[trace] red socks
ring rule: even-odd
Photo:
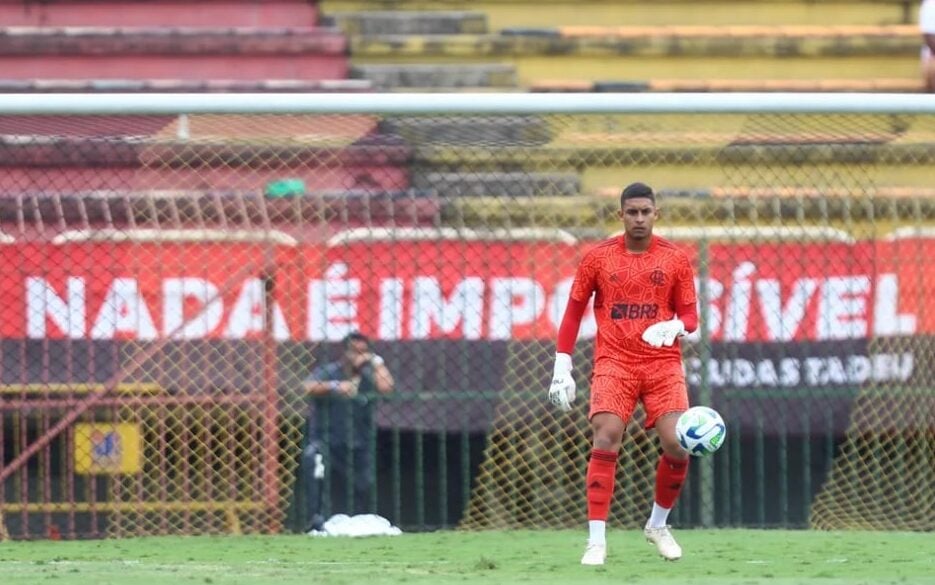
[[[588,520],[607,521],[614,489],[617,460],[618,456],[616,452],[593,449],[587,469],[586,486],[588,513]],[[675,505],[688,472],[688,460],[678,460],[663,454],[657,468],[655,491],[655,503],[663,508],[670,509]]]
[[[674,459],[663,453],[657,468],[655,491],[655,503],[664,508],[671,509],[675,504],[687,475],[688,471],[688,459],[682,460]]]
[[[608,516],[614,489],[615,475],[618,456],[616,452],[596,449],[592,449],[591,455],[587,470],[586,485],[588,516],[588,520],[595,520],[606,521]]]

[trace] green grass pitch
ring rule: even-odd
[[[935,584],[935,538],[932,534],[914,533],[781,531],[777,530],[682,530],[675,532],[686,554],[680,562],[663,562],[637,530],[612,530],[608,537],[609,563],[603,567],[583,567],[578,564],[585,537],[584,531],[548,531],[466,532],[452,531],[354,539],[293,536],[193,537],[158,537],[118,540],[9,542],[0,544],[0,581],[5,585],[65,584],[69,585],[242,584],[256,585],[323,584],[333,585],[424,584],[552,584],[571,585],[597,583],[704,585],[878,585],[882,584],[927,585]]]

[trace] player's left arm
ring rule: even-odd
[[[689,260],[684,254],[680,254],[679,259],[674,271],[674,282],[671,302],[675,315],[672,319],[652,324],[644,331],[642,338],[646,343],[654,347],[672,346],[677,338],[691,333],[698,327],[697,300],[694,283],[694,274]]]
[[[692,333],[699,327],[699,318],[697,308],[697,296],[695,285],[694,272],[690,261],[686,255],[681,255],[679,266],[676,276],[676,282],[673,290],[676,318],[683,323],[683,335]]]

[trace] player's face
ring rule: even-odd
[[[626,235],[633,240],[641,240],[650,237],[652,233],[653,224],[658,217],[658,210],[654,205],[652,200],[648,198],[635,198],[624,201],[623,207],[619,213],[623,222]]]
[[[362,362],[364,362],[369,353],[369,347],[366,341],[362,340],[351,340],[345,350],[344,355],[345,361],[353,367],[355,368],[359,367]]]

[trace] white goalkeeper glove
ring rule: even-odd
[[[671,320],[659,322],[652,325],[647,328],[642,335],[642,339],[651,346],[658,348],[665,346],[669,347],[673,345],[676,338],[687,333],[685,329],[684,324],[681,320],[675,318]]]
[[[576,397],[576,385],[572,375],[572,359],[569,354],[561,353],[556,353],[553,376],[549,392],[549,399],[552,404],[556,406],[564,412],[569,412]]]

